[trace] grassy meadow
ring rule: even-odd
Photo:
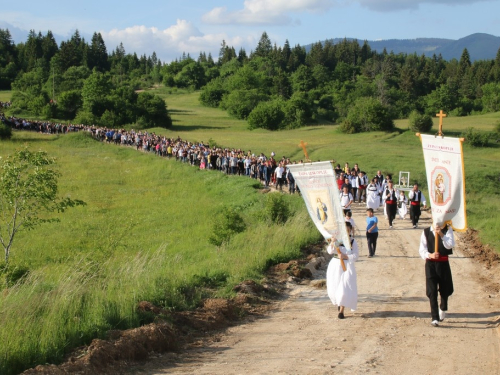
[[[9,90],[0,90],[0,101],[3,102],[7,102],[11,100],[11,91]]]
[[[14,374],[34,365],[60,361],[68,351],[97,337],[104,337],[106,330],[133,327],[151,321],[151,316],[139,314],[135,308],[138,301],[147,300],[168,309],[188,309],[196,307],[202,297],[231,295],[231,287],[248,277],[259,281],[268,265],[298,256],[302,247],[321,238],[311,222],[300,197],[283,196],[292,213],[284,225],[272,223],[264,217],[268,196],[260,193],[254,181],[243,177],[230,177],[211,171],[205,171],[128,148],[99,143],[82,133],[58,136],[16,132],[11,141],[0,141],[0,156],[5,156],[26,145],[31,149],[41,149],[56,157],[61,174],[59,195],[84,200],[88,205],[71,209],[59,216],[60,220],[17,235],[11,254],[11,265],[30,270],[25,280],[5,290],[0,296],[0,374]],[[303,159],[303,153],[298,145],[301,140],[308,143],[307,149],[311,160],[335,160],[342,165],[346,162],[356,163],[371,176],[378,170],[396,175],[400,171],[410,171],[412,181],[426,183],[420,140],[408,130],[407,120],[396,121],[397,130],[391,133],[341,134],[337,126],[322,124],[289,131],[271,132],[262,129],[249,131],[246,122],[230,118],[224,111],[200,106],[197,92],[174,91],[163,88],[154,91],[165,99],[173,118],[173,129],[151,129],[160,134],[195,141],[215,141],[218,145],[289,157],[293,160]],[[465,146],[468,225],[478,230],[483,241],[500,251],[500,239],[497,229],[500,225],[499,171],[500,149],[497,144],[479,150]],[[215,219],[227,207],[233,207],[242,217],[247,230],[234,236],[229,243],[219,248],[207,243]],[[444,118],[445,135],[456,136],[470,126],[489,132],[500,119],[500,113],[462,118]],[[0,101],[8,100],[6,93],[0,91]]]

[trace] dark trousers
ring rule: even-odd
[[[411,205],[410,203],[410,218],[412,222],[413,225],[417,225],[421,214],[420,204],[418,205]]]
[[[352,191],[353,199],[354,203],[356,200],[358,188],[354,188],[353,186]]]
[[[389,222],[389,225],[392,226],[393,222],[394,218],[395,219],[397,211],[397,202],[395,202],[391,204],[386,203],[386,210]]]
[[[373,256],[374,255],[375,255],[376,248],[378,236],[378,232],[366,232],[367,243],[369,252],[369,255]]]
[[[429,299],[430,303],[432,320],[439,320],[439,308],[443,311],[448,311],[448,297],[454,293],[453,284],[450,265],[448,261],[443,262],[431,261],[427,260],[425,265],[426,281],[426,294]],[[438,308],[438,291],[441,297],[441,302]]]
[[[366,188],[360,188],[358,190],[359,200],[360,204],[363,200],[363,202],[366,201]]]

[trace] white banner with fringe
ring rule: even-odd
[[[316,162],[314,163],[295,164],[287,166],[292,174],[300,191],[306,205],[309,215],[316,226],[325,239],[333,237],[337,238],[350,251],[350,242],[346,229],[344,216],[340,201],[340,195],[333,168],[330,162]]]
[[[454,138],[420,134],[423,149],[429,196],[430,198],[433,223],[441,225],[447,222],[451,224],[454,230],[459,231],[463,231],[467,230],[465,191],[465,175],[463,157],[462,139]]]

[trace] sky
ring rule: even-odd
[[[255,48],[263,32],[267,33],[272,43],[282,47],[287,39],[292,47],[298,44],[302,46],[332,38],[356,38],[361,41],[368,40],[431,38],[459,39],[474,33],[487,33],[500,37],[500,1],[496,0],[231,0],[151,0],[145,1],[85,0],[81,1],[55,0],[45,1],[35,0],[0,0],[0,28],[9,29],[15,43],[24,42],[30,28],[45,35],[50,29],[58,42],[69,39],[76,29],[89,42],[94,32],[100,32],[110,53],[122,41],[126,52],[150,56],[154,50],[161,60],[168,63],[182,56],[183,52],[196,59],[200,52],[211,53],[216,61],[222,41],[236,49],[244,48],[248,54]]]

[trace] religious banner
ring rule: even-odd
[[[346,248],[350,251],[350,241],[347,233],[343,211],[340,202],[340,195],[333,168],[330,162],[314,162],[316,163],[295,164],[287,166],[292,174],[301,193],[307,208],[309,215],[316,226],[325,239],[336,238],[343,243]]]
[[[431,203],[431,209],[434,224],[443,224],[448,221],[454,230],[459,231],[465,231],[467,228],[465,195],[465,178],[463,158],[462,139],[446,137],[420,134],[423,149],[429,195]]]

